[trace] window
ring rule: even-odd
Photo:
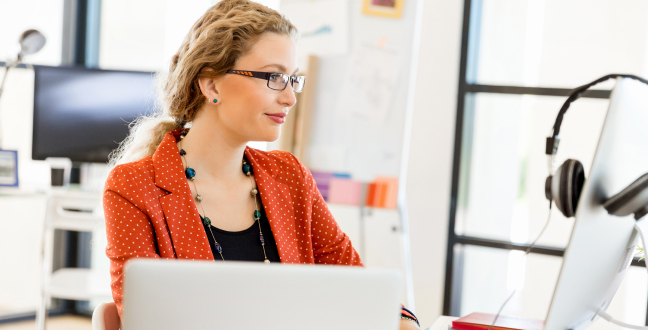
[[[63,0],[28,0],[20,1],[0,0],[0,6],[4,17],[0,21],[0,62],[6,62],[9,60],[14,60],[20,50],[19,39],[21,33],[28,29],[35,29],[41,32],[46,38],[46,43],[42,49],[37,53],[25,58],[25,62],[32,64],[51,65],[61,65],[63,29]]]
[[[167,71],[171,57],[177,52],[183,39],[197,20],[203,15],[205,11],[218,2],[217,0],[169,0],[165,1],[149,0],[130,1],[125,0],[102,1],[99,61],[99,67],[103,69],[115,69],[145,71]],[[258,2],[276,10],[279,6],[279,0],[263,0]]]
[[[545,141],[558,111],[571,89],[609,73],[626,73],[648,76],[648,1],[617,2],[608,0],[465,0],[452,192],[444,304],[444,315],[465,315],[475,311],[495,313],[513,288],[521,289],[506,307],[503,313],[545,319],[574,221],[565,218],[554,208],[550,225],[532,253],[520,264],[520,257],[545,224],[549,205],[544,195],[544,182],[548,172],[544,148]],[[561,146],[554,168],[568,158],[581,159],[588,174],[608,105],[612,83],[606,83],[572,105],[561,130]],[[646,295],[645,270],[632,266],[609,309],[617,317],[631,323],[646,323]],[[591,327],[599,330],[610,326],[604,320]]]

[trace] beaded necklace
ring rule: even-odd
[[[196,175],[196,171],[190,167],[185,157],[187,153],[182,147],[182,139],[184,139],[186,132],[179,136],[181,139],[179,144],[180,148],[180,154],[187,166],[185,169],[185,176],[193,183],[194,189],[196,192],[195,200],[200,207],[204,216],[200,216],[203,223],[209,230],[214,241],[214,248],[220,255],[222,260],[225,261],[222,251],[222,248],[216,239],[211,228],[211,220],[207,216],[202,205],[203,197],[199,194],[194,180]],[[250,164],[248,164],[244,158],[242,162],[242,170],[252,181],[252,187],[251,194],[255,202],[255,210],[253,214],[253,217],[259,227],[260,241],[264,254],[264,263],[269,264],[270,262],[266,254],[264,236],[261,227],[260,220],[261,214],[258,205],[256,195],[258,194],[258,190],[254,186],[254,179],[252,175],[252,168]]]

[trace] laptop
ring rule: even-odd
[[[236,261],[222,262],[146,259],[135,259],[128,263],[125,270],[122,330],[141,329],[245,329],[284,330],[353,329],[398,330],[400,318],[400,300],[402,296],[402,280],[400,272],[393,270],[383,270],[344,266],[268,264]]]

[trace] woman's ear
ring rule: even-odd
[[[218,78],[207,77],[198,78],[198,81],[201,92],[205,97],[209,103],[217,103],[213,101],[219,98],[219,89],[220,77]],[[202,68],[201,73],[210,71],[214,71],[210,68]]]

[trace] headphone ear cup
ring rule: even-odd
[[[545,194],[548,200],[553,200],[557,207],[565,217],[569,218],[574,216],[585,180],[584,168],[578,160],[568,159],[561,165],[553,176],[549,176],[545,183]]]

